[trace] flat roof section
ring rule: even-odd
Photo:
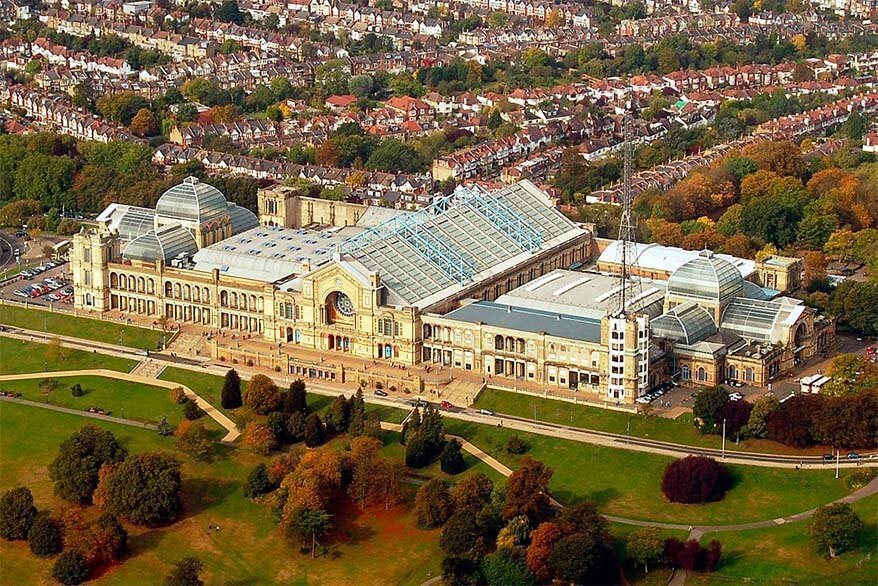
[[[468,323],[483,324],[491,326],[540,334],[544,333],[556,337],[594,343],[601,343],[601,321],[597,319],[555,313],[529,308],[511,306],[496,302],[478,301],[459,308],[445,315],[444,317]]]

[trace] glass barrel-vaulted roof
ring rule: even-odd
[[[156,213],[163,217],[187,221],[204,222],[220,217],[228,213],[228,204],[222,193],[216,188],[193,177],[187,177],[181,183],[170,188],[160,197],[156,205]]]
[[[152,230],[154,226],[155,211],[150,209],[134,207],[127,208],[118,220],[116,228],[121,239],[128,241],[132,240]]]
[[[716,256],[710,250],[704,250],[695,258],[685,263],[672,273],[668,280],[668,293],[719,301],[725,301],[743,294],[743,278],[740,271],[729,262]]]
[[[136,238],[129,243],[123,252],[123,257],[130,260],[138,260],[146,262],[153,262],[161,260],[167,263],[181,254],[192,255],[198,251],[197,243],[189,231],[180,225],[171,225],[156,231],[152,230]]]
[[[233,203],[228,203],[228,210],[231,216],[232,234],[236,235],[259,226],[259,221],[256,215],[248,209],[237,205]]]
[[[709,313],[697,303],[691,301],[683,304],[655,319],[650,321],[652,336],[672,339],[687,345],[692,345],[709,337],[717,332],[717,327]]]

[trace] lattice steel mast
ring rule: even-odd
[[[629,114],[626,111],[623,122],[623,180],[621,201],[622,209],[618,237],[621,255],[621,266],[618,299],[616,314],[623,317],[628,315],[627,304],[640,294],[640,279],[632,279],[630,267],[636,260],[636,228],[632,213],[633,201],[631,186],[632,164],[632,146]]]

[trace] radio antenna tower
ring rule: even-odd
[[[623,126],[623,180],[621,201],[622,209],[618,237],[621,256],[621,266],[618,299],[616,315],[625,318],[628,314],[627,304],[640,295],[640,278],[631,279],[631,266],[636,260],[636,228],[632,213],[633,199],[631,187],[632,161],[632,145],[629,113],[625,112]]]

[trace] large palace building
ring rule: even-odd
[[[279,354],[295,357],[297,347],[401,364],[432,363],[489,376],[581,391],[593,398],[630,403],[650,387],[672,376],[710,385],[729,377],[760,385],[827,346],[835,332],[831,322],[795,300],[778,296],[777,283],[799,283],[801,264],[778,256],[758,269],[753,261],[660,247],[670,259],[660,263],[667,273],[640,273],[622,312],[615,243],[599,243],[589,231],[556,211],[546,194],[525,180],[492,192],[461,188],[420,211],[410,212],[303,198],[284,188],[259,192],[260,217],[227,201],[217,189],[190,177],[161,196],[155,210],[112,204],[99,217],[99,228],[75,235],[71,259],[77,308],[100,312],[119,311],[256,335],[275,345]],[[663,251],[652,246],[639,251],[644,260]],[[595,270],[582,270],[601,250]]]

